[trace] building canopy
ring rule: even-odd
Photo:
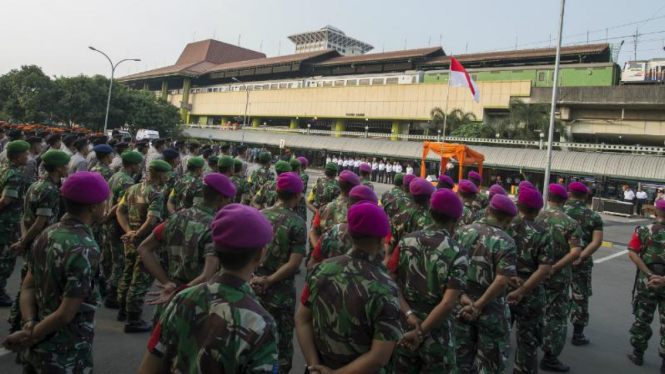
[[[446,166],[450,159],[456,160],[460,165],[467,166],[472,166],[477,165],[478,171],[481,175],[483,171],[484,155],[476,151],[465,145],[439,142],[429,142],[425,141],[423,144],[423,151],[421,165],[421,177],[426,177],[426,166],[425,162],[430,151],[431,151],[441,158],[441,174],[445,173]],[[458,180],[463,179],[463,168],[460,166]]]

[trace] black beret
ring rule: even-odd
[[[43,139],[39,137],[35,136],[32,136],[28,138],[27,137],[26,141],[31,144],[37,144],[41,143]]]
[[[168,148],[163,151],[163,155],[165,159],[170,160],[180,157],[180,152],[175,149],[172,148]]]
[[[55,143],[62,140],[62,138],[60,134],[55,134],[48,138],[47,142],[50,145],[56,144]]]

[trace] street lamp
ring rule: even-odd
[[[443,130],[439,129],[437,131],[437,142],[441,142],[441,135],[442,131]]]
[[[110,102],[113,84],[114,72],[118,65],[125,61],[134,61],[138,62],[142,60],[138,59],[124,59],[115,64],[113,64],[112,60],[103,52],[89,45],[90,50],[98,52],[105,56],[111,65],[112,68],[109,88],[105,118],[103,133],[106,134],[110,106]]]
[[[497,132],[495,135],[496,139],[499,139],[500,137],[500,133]]]
[[[365,138],[368,138],[368,133],[369,127],[367,124],[365,127]]]
[[[544,136],[545,136],[544,132],[541,131],[539,135],[540,138],[539,143],[539,149],[542,150],[543,148]]]
[[[310,134],[311,126],[310,122],[309,124],[308,122],[307,127],[308,128],[307,132],[308,136]]]
[[[246,102],[244,115],[243,120],[243,133],[242,137],[241,144],[244,144],[244,137],[247,118],[248,105],[250,92],[244,82],[240,81],[237,77],[232,77],[232,80],[241,84],[245,88],[246,94]]]

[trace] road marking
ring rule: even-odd
[[[603,247],[607,247],[611,248],[615,245],[612,242],[604,241],[603,240],[602,245]]]
[[[613,254],[596,260],[595,259],[594,264],[598,264],[615,258],[619,257],[629,252],[627,251],[629,250],[623,250],[621,251]]]

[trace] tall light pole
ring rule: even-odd
[[[137,62],[142,60],[138,59],[124,59],[115,64],[112,61],[105,53],[89,45],[89,49],[100,53],[106,57],[110,64],[112,69],[111,74],[109,89],[107,103],[103,133],[106,134],[109,113],[110,107],[110,103],[113,85],[114,73],[118,65],[125,61],[135,61]]]
[[[244,82],[240,81],[238,78],[234,77],[233,76],[232,80],[241,84],[242,84],[245,89],[246,93],[246,100],[245,111],[243,119],[243,131],[241,144],[244,144],[244,137],[247,118],[248,104],[250,92]]]
[[[546,205],[547,203],[548,191],[550,182],[551,172],[551,167],[553,152],[553,138],[555,119],[555,113],[557,101],[558,89],[558,81],[560,65],[560,58],[562,39],[562,35],[564,19],[565,4],[565,0],[561,0],[557,47],[556,54],[554,77],[551,108],[549,128],[548,146],[547,157],[547,162],[545,172],[545,177],[543,189],[543,198]]]

